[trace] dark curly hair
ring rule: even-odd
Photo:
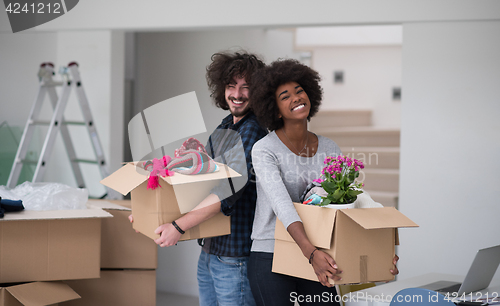
[[[250,87],[249,98],[253,111],[262,125],[272,131],[282,128],[284,124],[282,119],[279,116],[279,111],[276,99],[276,91],[279,86],[291,82],[297,82],[304,90],[308,96],[311,104],[310,112],[307,118],[309,120],[317,113],[321,104],[322,96],[322,89],[319,83],[321,78],[317,72],[309,67],[300,63],[299,61],[291,59],[279,59],[263,69],[259,70],[252,78],[252,83]]]
[[[231,53],[233,52],[224,52],[216,53],[211,57],[212,63],[207,67],[206,78],[211,95],[216,106],[224,110],[228,110],[229,107],[225,98],[225,87],[236,77],[240,77],[244,78],[248,84],[252,84],[252,75],[259,69],[264,67],[266,65],[256,55],[250,54],[245,51]]]

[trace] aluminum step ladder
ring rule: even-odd
[[[77,62],[72,62],[59,70],[63,77],[63,81],[59,82],[53,80],[54,72],[54,65],[51,63],[42,63],[38,74],[39,80],[39,87],[37,96],[33,105],[21,139],[7,183],[7,188],[14,188],[17,184],[22,168],[24,164],[36,164],[36,168],[33,177],[32,182],[40,182],[44,175],[48,161],[52,152],[58,132],[60,131],[71,165],[77,184],[79,188],[85,188],[85,184],[80,167],[80,163],[87,163],[96,164],[99,168],[102,178],[106,178],[109,174],[102,148],[93,120],[87,98],[85,94],[78,67]],[[77,159],[75,151],[68,129],[68,125],[79,125],[86,126],[89,134],[96,158],[96,160]],[[31,142],[34,130],[37,125],[48,125],[49,127],[38,161],[26,160],[26,155]],[[76,90],[77,96],[83,116],[84,122],[65,121],[64,114],[72,87]],[[44,121],[38,120],[42,105],[47,94],[54,110],[53,116],[50,121]],[[59,85],[63,87],[59,99],[56,89]],[[108,196],[111,191],[107,188]]]

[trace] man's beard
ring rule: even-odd
[[[240,108],[234,111],[230,109],[231,113],[234,117],[241,117],[247,114],[250,110],[250,105],[248,104],[242,109],[240,109]]]

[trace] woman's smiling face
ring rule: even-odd
[[[289,82],[279,86],[276,91],[276,100],[282,120],[289,119],[298,119],[302,120],[306,119],[309,115],[310,107],[310,103],[309,98],[307,94],[304,90],[298,83],[294,82]]]

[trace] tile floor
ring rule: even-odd
[[[158,291],[157,294],[157,298],[156,305],[159,306],[199,306],[199,304],[198,297],[194,296],[189,296],[163,292]]]
[[[198,297],[192,296],[180,295],[171,293],[159,292],[158,290],[157,294],[157,298],[156,305],[159,306],[171,306],[169,305],[178,306],[199,306],[199,304]],[[299,304],[295,302],[295,306],[299,306]]]

